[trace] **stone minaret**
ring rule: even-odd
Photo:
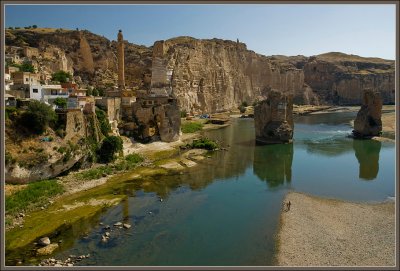
[[[124,89],[125,88],[124,69],[124,46],[123,39],[122,30],[119,30],[118,37],[117,53],[118,57],[118,86],[120,89]]]

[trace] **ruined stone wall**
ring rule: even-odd
[[[178,140],[180,135],[180,130],[181,120],[179,107],[175,101],[165,104],[161,104],[153,106],[144,107],[140,101],[135,103],[132,105],[132,109],[134,116],[135,127],[134,135],[135,139],[140,141],[147,142],[154,140],[160,140],[166,142],[170,142]]]

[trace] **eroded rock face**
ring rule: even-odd
[[[146,106],[139,100],[133,104],[132,109],[134,116],[134,121],[135,127],[131,127],[131,130],[134,131],[134,139],[144,142],[159,140],[166,142],[172,142],[178,140],[180,135],[180,127],[181,123],[180,112],[176,99],[171,98],[168,103],[160,104],[153,106]]]
[[[308,59],[303,68],[304,74],[304,80],[320,98],[323,101],[330,104],[349,105],[356,105],[362,103],[363,95],[363,89],[369,88],[375,91],[380,92],[383,102],[387,104],[394,103],[395,99],[395,72],[394,61],[376,58],[367,58],[335,52],[315,56]]]
[[[381,119],[382,109],[382,99],[380,93],[376,92],[371,89],[366,89],[364,92],[362,105],[360,109],[354,122],[354,126],[353,135],[358,138],[378,136],[382,130],[382,123]]]
[[[168,61],[168,69],[172,71],[172,87],[182,109],[192,114],[205,113],[214,113],[235,108],[245,101],[250,104],[255,101],[265,99],[269,90],[274,88],[279,89],[286,93],[290,93],[295,96],[303,96],[305,89],[303,71],[290,64],[283,64],[273,61],[267,57],[256,53],[247,49],[244,43],[216,39],[208,40],[199,40],[188,37],[180,37],[164,41],[165,57]]]
[[[292,95],[283,93],[276,90],[271,90],[268,95],[267,99],[262,101],[254,107],[254,117],[256,137],[256,142],[259,144],[270,144],[291,142],[293,135],[293,130],[294,126],[293,119],[293,99]]]

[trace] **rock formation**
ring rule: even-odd
[[[167,102],[161,101],[163,98],[148,99],[139,97],[137,101],[133,105],[133,113],[136,126],[131,129],[135,134],[133,135],[135,139],[144,142],[149,142],[155,140],[160,140],[166,142],[170,142],[178,140],[180,135],[180,127],[181,123],[180,112],[176,99],[172,99],[166,98]],[[156,104],[152,102],[158,100],[160,101]]]
[[[368,88],[381,93],[384,103],[394,103],[395,99],[395,72],[394,61],[375,58],[365,58],[353,55],[348,55],[341,53],[328,53],[309,58],[307,63],[305,63],[303,68],[304,74],[304,80],[321,99],[327,103],[342,105],[357,105],[361,103],[363,89]]]
[[[376,92],[371,89],[365,89],[364,92],[362,105],[360,109],[354,122],[354,128],[353,133],[354,137],[359,138],[366,138],[370,137],[377,136],[381,133],[382,129],[382,123],[381,119],[382,109],[382,101],[380,93]]]
[[[248,50],[244,43],[217,39],[201,40],[188,37],[179,37],[163,41],[156,42],[153,47],[161,47],[168,77],[177,97],[179,106],[189,113],[212,113],[235,108],[245,101],[250,104],[257,100],[264,100],[270,89],[277,89],[293,95],[293,99],[296,104],[361,104],[362,89],[369,88],[380,92],[384,103],[395,103],[395,76],[394,61],[375,58],[366,58],[334,52],[311,57],[299,56],[264,56]],[[37,29],[17,30],[5,29],[6,45],[20,46],[25,45],[41,49],[53,46],[64,52],[67,59],[73,63],[74,74],[81,77],[83,83],[102,88],[117,85],[117,41],[112,41],[84,30],[75,31],[54,29],[54,31]],[[163,64],[153,54],[153,48],[137,45],[124,41],[125,69],[125,83],[128,88],[150,89],[151,76],[159,74],[152,71],[152,67],[160,67],[154,61]],[[94,73],[87,72],[92,66],[89,61],[82,61],[81,56],[92,54]],[[90,46],[81,45],[81,34]],[[86,53],[81,52],[84,46]]]
[[[293,119],[293,100],[292,95],[283,93],[276,90],[271,90],[268,94],[268,98],[257,104],[254,109],[254,118],[256,138],[256,142],[260,144],[270,144],[291,142],[293,135],[293,130],[294,126]]]
[[[5,180],[9,183],[23,183],[52,178],[57,176],[73,167],[78,162],[85,164],[86,160],[92,155],[90,143],[98,142],[103,138],[100,129],[96,114],[92,113],[86,114],[80,111],[72,111],[59,116],[60,119],[64,119],[65,127],[65,134],[64,138],[59,138],[52,130],[48,130],[49,134],[54,140],[50,142],[42,141],[43,135],[38,137],[33,140],[21,140],[15,141],[14,137],[18,137],[18,128],[11,125],[7,125],[5,134],[6,138],[5,143],[7,152],[13,157],[17,157],[19,161],[6,164],[5,169]]]

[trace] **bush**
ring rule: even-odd
[[[61,83],[66,83],[68,78],[70,80],[72,79],[72,75],[68,72],[66,72],[61,70],[52,74],[52,81],[57,81]]]
[[[107,136],[110,131],[111,133],[111,126],[108,120],[106,112],[100,109],[96,108],[96,110],[95,110],[97,118],[99,122],[101,131],[103,135]]]
[[[203,126],[203,124],[199,122],[186,122],[181,125],[181,129],[182,133],[193,133],[197,131],[202,130]]]
[[[14,107],[6,107],[5,110],[5,119],[9,119],[14,120],[16,118],[17,114],[17,109]]]
[[[12,155],[8,152],[6,150],[5,155],[5,165],[11,165],[15,163],[16,161],[16,159],[12,157]]]
[[[238,107],[238,108],[241,114],[245,113],[246,109],[245,106],[241,105]]]
[[[97,88],[93,89],[92,94],[94,96],[99,96],[99,93],[97,89],[95,89]]]
[[[143,158],[139,155],[135,153],[131,153],[133,154],[130,154],[126,156],[125,155],[125,160],[130,163],[135,163],[135,164],[143,161]]]
[[[32,25],[32,28],[36,29],[37,27],[37,25]]]
[[[243,101],[241,105],[245,107],[249,106],[247,105],[249,104],[245,101]]]
[[[214,149],[218,148],[218,144],[214,141],[207,138],[202,138],[198,140],[194,140],[191,145],[192,148],[196,148],[210,150],[216,150]]]
[[[50,124],[54,124],[57,120],[57,115],[53,109],[49,106],[45,104],[35,100],[34,100],[29,103],[28,108],[25,112],[22,113],[19,120],[19,124],[28,129],[35,134],[42,134]]]
[[[63,192],[63,186],[54,180],[46,180],[30,183],[28,185],[25,189],[18,191],[11,195],[5,198],[5,208],[7,213],[12,214],[25,210],[28,206],[42,204],[48,201],[49,197],[54,196]]]
[[[184,110],[179,112],[181,113],[180,114],[181,118],[185,118],[187,116],[187,112]]]
[[[107,163],[114,161],[116,159],[116,155],[114,154],[121,152],[123,147],[123,142],[121,138],[117,136],[107,136],[103,141],[99,150],[98,151],[98,157],[100,162]]]
[[[60,108],[67,108],[67,99],[65,98],[58,97],[54,100],[54,104],[58,106]]]

